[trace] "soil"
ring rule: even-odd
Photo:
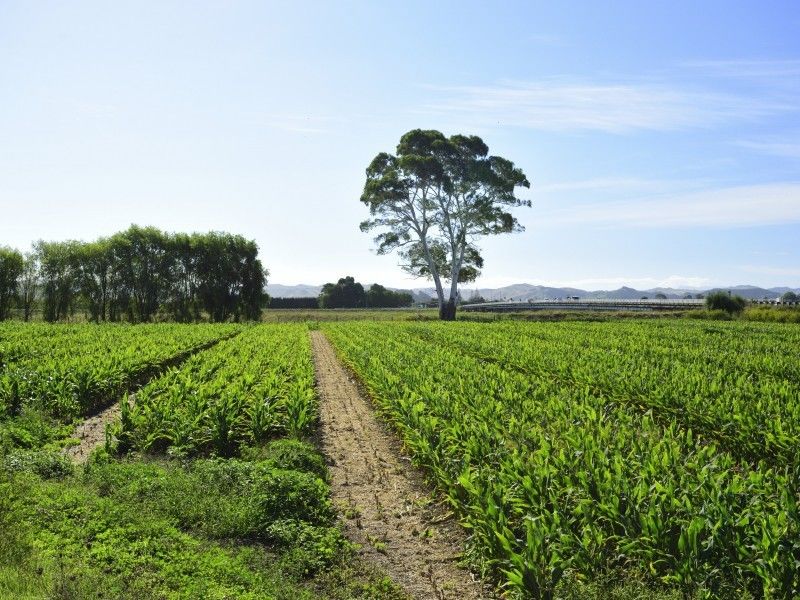
[[[81,441],[78,445],[65,448],[63,453],[74,462],[80,464],[86,463],[92,451],[99,446],[105,443],[105,433],[107,425],[117,420],[121,413],[121,403],[115,403],[99,413],[83,421],[77,426],[73,436]]]
[[[467,600],[493,597],[492,593],[471,574],[457,565],[465,540],[465,534],[452,515],[433,500],[432,490],[403,454],[400,440],[376,418],[371,402],[354,377],[339,360],[331,344],[321,331],[311,331],[312,343],[321,415],[321,445],[328,462],[332,480],[332,496],[340,511],[345,532],[350,540],[361,546],[361,555],[381,568],[412,597],[422,599],[456,599]]]
[[[63,454],[78,464],[86,463],[92,451],[99,446],[105,443],[105,434],[106,426],[118,419],[121,413],[121,404],[117,401],[109,406],[102,403],[98,407],[99,412],[90,413],[76,428],[73,437],[80,440],[80,444],[63,449]],[[207,342],[179,353],[160,364],[144,370],[129,382],[130,388],[137,388],[172,367],[179,365],[192,355],[212,347],[220,342],[235,336],[239,333],[234,333]],[[135,395],[131,394],[129,399],[132,403],[135,399]]]

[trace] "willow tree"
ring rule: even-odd
[[[369,207],[371,218],[361,223],[361,231],[380,230],[375,239],[378,255],[398,251],[403,269],[414,276],[432,279],[436,290],[441,320],[455,319],[458,284],[474,281],[479,275],[484,262],[476,242],[482,236],[524,231],[517,219],[508,210],[512,208],[531,205],[530,200],[523,200],[514,195],[517,187],[531,187],[524,173],[507,159],[489,155],[487,145],[477,136],[454,135],[448,138],[438,131],[416,129],[402,136],[395,155],[383,152],[377,155],[366,170],[366,181],[361,201]],[[447,296],[444,282],[449,282]]]
[[[16,299],[17,293],[17,284],[19,279],[23,272],[24,264],[24,259],[21,253],[13,249],[5,247],[0,247],[0,321],[9,317],[12,300]]]

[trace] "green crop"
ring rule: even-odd
[[[147,452],[196,453],[212,453],[222,456],[236,455],[242,445],[262,443],[272,437],[285,434],[300,437],[307,433],[316,421],[318,412],[314,390],[314,375],[307,329],[301,325],[270,325],[249,328],[239,335],[193,356],[179,367],[168,371],[138,391],[133,405],[124,400],[124,411],[118,428],[113,434],[118,440],[118,450],[123,451],[134,449]]]
[[[66,325],[3,323],[0,327],[0,417],[17,415],[25,405],[39,409],[65,421],[84,415],[117,399],[124,391],[152,375],[165,365],[220,339],[231,336],[242,328],[236,325],[179,325],[175,324],[78,326]]]
[[[760,409],[786,421],[779,426],[792,433],[798,421],[789,423],[798,405],[796,365],[788,360],[769,360],[770,327],[728,323],[708,334],[696,323],[659,323],[648,338],[647,323],[557,324],[325,324],[322,328],[400,432],[416,461],[429,470],[471,533],[467,556],[499,578],[503,586],[527,597],[552,598],[563,575],[589,579],[617,571],[634,573],[694,596],[788,598],[800,595],[800,529],[797,462],[780,460],[782,445],[755,436],[756,423],[767,423]],[[717,427],[726,411],[723,392],[754,439],[745,441],[744,433]],[[777,329],[774,339],[796,340],[797,332]],[[755,406],[746,405],[758,389],[765,397]],[[700,347],[707,334],[715,337]]]

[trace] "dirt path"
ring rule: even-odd
[[[464,543],[464,534],[458,525],[441,508],[430,503],[430,492],[419,473],[412,468],[408,459],[401,456],[400,442],[376,418],[370,403],[352,376],[338,359],[332,346],[321,331],[311,331],[317,384],[321,405],[321,433],[323,450],[328,459],[334,500],[341,509],[345,531],[349,538],[362,546],[362,555],[380,567],[412,596],[419,599],[460,599],[467,600],[493,597],[467,571],[459,568],[456,563]]]
[[[105,435],[106,425],[110,424],[118,419],[121,413],[121,404],[117,402],[96,415],[86,419],[77,426],[73,437],[80,439],[80,444],[66,448],[62,453],[70,459],[79,464],[85,463],[94,449],[105,443]]]
[[[121,406],[118,401],[105,408],[98,413],[88,417],[76,427],[73,437],[81,440],[78,445],[66,448],[61,452],[76,463],[81,464],[85,463],[94,449],[105,443],[105,434],[106,426],[118,419],[121,413]],[[238,332],[208,341],[198,346],[181,352],[160,364],[143,371],[129,382],[129,389],[135,389],[145,384],[170,368],[179,365],[192,355],[212,347],[221,342],[236,336]],[[129,401],[134,402],[135,394],[129,394]]]

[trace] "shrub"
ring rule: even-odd
[[[10,472],[29,472],[34,473],[45,479],[65,477],[73,473],[73,466],[70,460],[59,452],[43,450],[38,451],[21,450],[10,453],[5,457],[3,467]]]
[[[250,499],[255,510],[253,515],[263,531],[267,530],[273,521],[280,519],[296,519],[310,523],[329,524],[333,521],[334,512],[328,499],[327,488],[324,482],[317,477],[307,473],[276,469],[265,471],[254,479]]]
[[[746,305],[746,300],[740,296],[732,296],[724,292],[719,291],[709,294],[706,298],[706,306],[708,310],[722,310],[732,315],[741,313],[744,309]]]
[[[263,460],[273,467],[279,469],[300,471],[313,474],[322,479],[327,480],[328,475],[326,466],[322,457],[312,445],[298,440],[290,439],[280,439],[270,442],[265,448],[250,448],[243,450],[242,458],[246,460]]]

